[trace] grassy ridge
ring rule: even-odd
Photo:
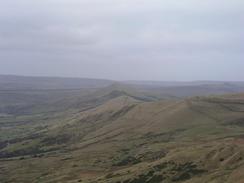
[[[22,90],[0,91],[0,182],[39,183],[74,182],[99,183],[172,183],[176,182],[193,183],[224,183],[242,183],[244,179],[243,173],[244,169],[244,94],[235,94],[201,97],[191,97],[200,93],[206,94],[227,93],[233,85],[222,83],[214,83],[214,86],[193,84],[193,86],[176,86],[163,88],[139,86],[130,86],[116,83],[104,88],[100,88],[109,81],[101,81],[97,84],[93,82],[98,88],[88,86],[78,90],[42,90],[38,89],[32,90]],[[242,89],[239,82],[237,87],[232,90]],[[59,87],[63,86],[62,81]]]
[[[242,183],[244,166],[243,160],[244,140],[243,136],[244,130],[243,122],[244,116],[243,95],[231,95],[216,97],[198,97],[174,101],[169,100],[154,102],[145,102],[123,92],[113,92],[105,95],[101,95],[95,100],[88,100],[89,108],[83,109],[75,106],[66,110],[60,109],[55,112],[42,114],[6,116],[1,118],[0,167],[1,171],[0,176],[4,182],[106,182],[114,183],[161,182],[185,182],[190,183],[213,182]]]

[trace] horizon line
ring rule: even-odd
[[[80,79],[97,80],[111,81],[118,82],[177,82],[181,83],[188,82],[244,82],[244,80],[209,80],[205,79],[189,80],[157,80],[147,79],[149,80],[143,79],[144,80],[135,79],[117,80],[104,78],[92,77],[72,76],[68,76],[44,75],[34,75],[10,74],[1,74],[0,72],[0,76],[17,77],[22,77],[31,78],[29,77],[38,78],[44,78],[61,79]]]

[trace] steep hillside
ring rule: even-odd
[[[1,177],[4,182],[43,182],[47,183],[56,182],[137,183],[158,183],[162,182],[171,183],[175,182],[194,183],[210,182],[215,183],[242,183],[244,178],[242,173],[244,169],[244,124],[244,95],[225,95],[217,97],[196,97],[183,100],[169,100],[146,102],[133,97],[124,92],[116,90],[105,95],[99,96],[96,100],[100,100],[99,104],[85,110],[72,110],[49,115],[44,119],[40,116],[19,116],[11,126],[8,122],[8,117],[1,118],[1,139],[0,161]],[[23,132],[25,128],[25,135],[13,135],[19,130]],[[25,123],[28,118],[39,123]],[[24,122],[19,127],[20,119]]]

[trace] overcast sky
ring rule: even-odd
[[[0,0],[0,74],[83,77],[102,78],[121,80],[239,80],[244,80],[244,0],[135,0],[7,0]]]

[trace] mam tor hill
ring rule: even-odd
[[[195,82],[179,83],[117,82],[105,80],[53,78],[35,78],[12,76],[0,76],[0,182],[37,183],[79,182],[90,183],[224,183],[244,183],[244,105],[244,84],[240,82]]]

